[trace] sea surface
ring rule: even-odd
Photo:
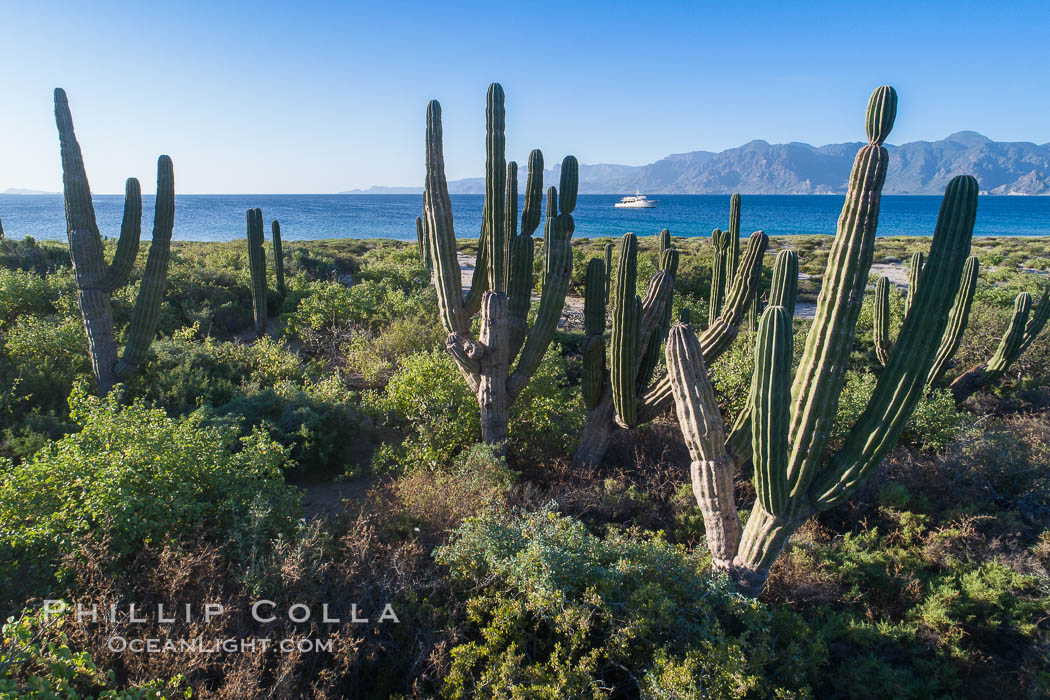
[[[175,235],[176,240],[227,241],[245,237],[247,208],[261,207],[265,221],[280,220],[283,239],[380,238],[411,240],[415,239],[415,218],[421,211],[422,195],[176,195]],[[580,195],[574,215],[577,237],[619,236],[628,231],[647,236],[667,227],[676,236],[709,235],[713,228],[724,228],[728,225],[729,197],[725,195],[654,195],[658,205],[651,209],[614,209],[620,195]],[[769,235],[834,234],[844,197],[840,195],[743,195],[741,233],[762,229]],[[985,236],[1050,236],[1050,197],[981,196],[975,234]],[[0,221],[8,238],[65,239],[63,196],[59,195],[0,195]],[[878,231],[879,235],[931,235],[936,222],[941,196],[883,196]],[[460,238],[476,238],[480,230],[483,195],[452,195],[456,235]],[[119,236],[123,204],[123,195],[99,195],[93,198],[102,235]],[[153,196],[144,196],[143,239],[151,236]]]

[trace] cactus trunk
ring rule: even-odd
[[[263,229],[263,220],[261,210],[257,208],[247,210],[247,233],[248,259],[253,307],[254,327],[255,333],[261,336],[265,331],[267,319],[267,294],[266,263],[263,245],[264,236]]]
[[[890,283],[888,278],[884,276],[879,278],[876,284],[873,311],[873,339],[876,356],[880,364],[885,366],[889,359],[891,347],[889,324],[890,326]]]
[[[283,249],[280,226],[279,222],[275,219],[271,223],[276,284],[278,293],[282,299],[286,296],[286,288],[284,262]],[[419,220],[417,216],[417,224]]]

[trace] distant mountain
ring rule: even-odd
[[[44,195],[59,194],[61,193],[19,188],[8,188],[1,194],[12,195]]]
[[[376,185],[365,189],[356,189],[340,192],[337,194],[380,194],[384,195],[395,194],[420,194],[424,191],[422,187],[400,187],[380,186]]]
[[[670,155],[652,164],[641,166],[602,164],[580,166],[580,193],[622,194],[637,191],[652,194],[844,194],[852,162],[861,143],[843,143],[816,147],[803,143],[771,144],[758,139],[742,146],[717,153],[701,151]],[[956,175],[969,174],[977,178],[984,194],[1050,195],[1050,143],[1039,145],[1028,142],[995,142],[976,132],[960,131],[936,142],[918,141],[897,146],[887,145],[890,158],[884,194],[942,194],[948,181]],[[452,194],[483,194],[484,178],[469,178],[448,182]],[[557,183],[560,165],[544,173],[544,183]],[[372,188],[368,192],[387,189],[419,194],[422,188]],[[523,189],[527,173],[521,167],[519,191]]]

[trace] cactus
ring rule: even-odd
[[[726,257],[723,242],[727,240],[720,229],[714,229],[711,235],[713,251],[713,256],[709,305],[709,317],[708,324],[712,325],[721,313],[724,296],[724,285],[723,281],[726,269]]]
[[[1033,306],[1032,296],[1027,292],[1022,292],[1016,297],[1014,311],[1010,322],[993,356],[985,363],[972,368],[955,379],[950,386],[955,402],[961,403],[978,390],[1002,377],[1006,371],[1032,343],[1040,333],[1050,317],[1050,290],[1045,290],[1038,303]]]
[[[739,194],[732,194],[730,202],[730,219],[728,231],[723,232],[724,242],[727,251],[725,261],[726,269],[723,279],[724,292],[723,297],[728,296],[740,260],[740,231],[741,209],[741,199]]]
[[[155,333],[165,289],[174,219],[174,179],[171,159],[165,155],[158,158],[157,191],[153,235],[123,354],[118,361],[111,305],[111,294],[128,283],[138,253],[141,228],[141,196],[139,182],[135,178],[127,179],[123,220],[114,260],[106,267],[102,239],[97,225],[81,150],[77,141],[66,94],[60,87],[54,93],[56,123],[60,139],[67,231],[79,306],[87,337],[92,370],[101,394],[108,394],[118,379],[129,377],[144,360]]]
[[[873,340],[877,359],[881,365],[885,366],[888,362],[891,346],[889,326],[890,322],[890,283],[888,278],[884,276],[879,278],[876,284],[873,311]]]
[[[0,220],[0,240],[4,240],[4,232],[2,222],[2,220]]]
[[[882,144],[891,129],[896,110],[896,96],[890,87],[877,88],[869,102],[867,120],[869,144],[859,150],[851,175],[848,193],[829,258],[816,313],[799,368],[791,381],[792,345],[791,317],[782,306],[770,305],[762,316],[756,344],[756,365],[750,404],[756,500],[742,533],[731,494],[732,462],[718,438],[721,421],[697,340],[689,326],[676,326],[670,333],[667,355],[677,412],[693,461],[694,492],[703,514],[715,566],[727,569],[743,593],[757,596],[764,584],[771,566],[793,532],[813,514],[843,501],[894,445],[922,395],[941,340],[969,250],[976,213],[978,185],[975,179],[966,175],[953,179],[946,190],[922,280],[922,294],[916,296],[893,352],[863,413],[851,427],[840,450],[826,458],[828,432],[835,415],[872,257],[881,191],[889,156]]]
[[[916,252],[911,257],[908,269],[908,291],[905,303],[904,311],[905,315],[909,312],[914,300],[920,292],[920,287],[922,271],[924,266],[924,256],[922,252]]]
[[[790,318],[794,316],[797,298],[798,276],[798,253],[793,250],[782,250],[777,254],[773,269],[769,303],[769,307],[782,307]],[[751,414],[749,410],[741,410],[726,441],[727,451],[738,465],[743,466],[751,462],[752,439]],[[750,405],[754,399],[752,393],[746,405]],[[687,324],[688,320],[683,318],[682,323]]]
[[[583,389],[588,410],[579,446],[574,457],[574,466],[596,466],[603,457],[615,430],[632,428],[650,421],[670,407],[673,401],[669,379],[665,376],[650,386],[649,382],[658,361],[664,330],[670,324],[674,277],[678,262],[678,251],[671,248],[661,256],[661,268],[649,281],[645,297],[640,300],[636,294],[637,274],[637,237],[627,233],[621,240],[617,275],[610,297],[612,324],[608,373],[602,373],[596,352],[592,357],[592,365],[584,368],[584,375],[592,378]],[[768,237],[761,230],[750,237],[747,250],[721,314],[700,337],[705,359],[712,361],[728,348],[735,337],[757,284],[761,269],[761,260],[768,243]],[[601,386],[600,398],[595,388]]]
[[[672,248],[672,241],[669,229],[665,228],[658,233],[658,257],[662,258],[665,252]]]
[[[578,164],[573,156],[566,157],[561,166],[560,201],[556,187],[548,188],[544,237],[544,272],[539,307],[531,328],[526,322],[531,303],[534,232],[538,228],[543,210],[543,159],[539,150],[531,152],[520,233],[516,232],[517,164],[505,160],[505,97],[502,87],[495,82],[488,88],[486,110],[486,192],[477,265],[470,292],[463,298],[451,208],[444,169],[441,106],[432,100],[427,107],[426,152],[426,178],[424,190],[424,216],[421,225],[430,253],[441,321],[447,333],[446,347],[477,399],[481,413],[482,438],[486,443],[500,445],[507,439],[510,407],[538,367],[552,339],[562,311],[572,268],[571,236],[576,226],[572,216],[578,191]],[[470,331],[472,315],[481,310],[480,335],[475,339]]]
[[[609,301],[612,269],[612,258],[613,244],[610,243],[605,245],[604,250],[604,266],[605,280],[604,299],[603,306],[607,306]]]
[[[280,226],[275,218],[271,223],[273,249],[276,281],[278,293],[282,299],[286,296],[286,291],[284,260]]]
[[[927,386],[934,386],[939,382],[962,341],[963,334],[967,326],[972,303],[976,289],[979,270],[979,261],[975,255],[967,259],[959,289],[949,317],[949,321],[943,337],[934,363],[927,377]]]
[[[262,213],[259,208],[247,210],[247,233],[248,259],[253,306],[254,330],[260,336],[265,332],[267,317],[267,298],[268,288],[266,276],[266,264],[263,243],[264,238]]]

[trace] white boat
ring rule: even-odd
[[[624,196],[620,201],[613,205],[617,208],[654,208],[657,200],[650,200],[637,191],[635,196]]]

